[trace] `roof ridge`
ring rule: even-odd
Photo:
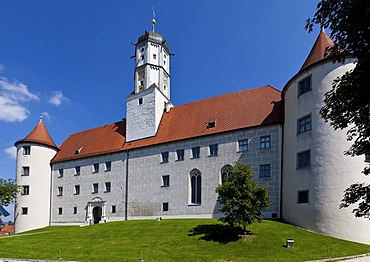
[[[102,125],[95,127],[90,128],[75,132],[69,136],[70,138],[70,136],[82,133],[89,131],[96,130],[94,129],[99,129],[103,127],[115,124],[122,122],[125,122],[126,120],[126,118],[121,119],[123,120],[112,122],[114,123],[110,123],[103,125]]]
[[[266,88],[271,88],[279,92],[281,92],[282,91],[278,89],[269,84],[263,86],[246,89],[232,92],[230,93],[221,94],[216,96],[206,98],[191,102],[175,106],[172,108],[170,109],[172,110],[176,108],[182,107],[184,106],[193,105],[195,104],[204,102],[208,100],[212,100],[218,98],[234,95],[240,93],[251,92],[259,89]]]

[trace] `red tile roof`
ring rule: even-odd
[[[30,134],[28,134],[25,138],[21,140],[16,142],[15,145],[15,147],[18,143],[25,142],[37,143],[45,145],[58,149],[58,148],[51,137],[46,128],[41,118],[39,122],[37,125]]]
[[[305,61],[300,70],[301,71],[313,64],[325,58],[325,52],[327,47],[335,46],[334,45],[334,41],[328,36],[324,30],[321,30],[321,31],[316,40],[308,56]]]
[[[287,88],[294,79],[303,71],[318,62],[325,59],[326,58],[325,53],[327,47],[331,47],[335,44],[333,40],[328,36],[324,30],[321,30],[321,31],[316,40],[309,54],[301,68],[285,85],[282,91],[282,96],[284,99],[285,93]]]
[[[14,225],[5,225],[0,231],[5,233],[14,234]]]
[[[271,86],[263,86],[263,87],[222,95],[207,99],[171,108],[169,112],[164,113],[156,135],[152,137],[125,143],[125,131],[126,123],[123,121],[74,134],[67,138],[60,147],[60,150],[51,162],[57,162],[89,156],[115,152],[130,149],[186,139],[246,128],[283,122],[283,109],[280,91]],[[206,127],[211,122],[215,122],[215,127]],[[75,151],[82,147],[80,154],[75,154]]]
[[[281,92],[271,86],[263,86],[263,87],[237,92],[227,94],[183,105],[171,108],[168,113],[164,113],[156,136],[149,138],[127,143],[124,148],[129,149],[155,144],[170,142],[229,131],[256,126],[282,122],[283,120],[283,109],[280,96]],[[207,124],[211,122],[215,122],[215,127],[211,128],[207,128]]]
[[[70,135],[62,144],[59,151],[52,160],[52,162],[58,162],[67,160],[87,157],[97,155],[111,153],[121,151],[125,142],[125,138],[126,120],[87,130]]]

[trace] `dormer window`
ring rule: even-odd
[[[207,128],[214,128],[216,124],[216,122],[214,121],[210,122],[207,123]]]
[[[144,55],[141,55],[140,60],[143,61],[144,59]]]
[[[140,48],[142,49],[139,51],[144,52],[144,48]]]
[[[83,147],[80,147],[79,149],[75,151],[75,154],[80,154],[81,151]]]
[[[138,101],[139,106],[140,105],[143,104],[143,98],[139,98]]]

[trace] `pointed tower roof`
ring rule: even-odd
[[[36,127],[23,139],[15,143],[15,146],[20,143],[24,142],[28,142],[41,144],[49,146],[59,150],[59,149],[54,142],[47,130],[42,120],[42,117],[40,117],[40,120]]]
[[[301,71],[313,64],[325,58],[325,52],[327,47],[330,47],[334,45],[334,41],[329,37],[323,29],[318,36],[307,58],[302,66],[300,70]]]

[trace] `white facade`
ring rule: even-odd
[[[93,224],[96,217],[93,212],[93,208],[101,208],[101,215],[98,214],[99,222],[105,222],[128,219],[153,219],[157,217],[168,218],[203,218],[220,217],[218,197],[214,189],[221,183],[222,171],[227,167],[231,167],[238,161],[251,164],[255,170],[254,179],[264,186],[268,188],[272,204],[263,214],[269,218],[280,218],[281,151],[282,131],[281,125],[276,124],[263,127],[259,127],[191,139],[129,150],[124,152],[109,154],[53,164],[52,178],[51,225],[82,224]],[[196,169],[202,177],[201,194],[201,200],[196,203],[192,202],[190,181],[191,175]],[[260,165],[270,165],[271,175],[267,177],[261,177],[259,170]],[[270,147],[260,149],[260,137],[270,137]],[[239,140],[248,140],[248,150],[240,151],[238,144]],[[218,144],[218,154],[211,157],[208,146]],[[199,157],[194,157],[191,150],[195,147],[199,147]],[[183,159],[178,159],[177,150],[184,150]],[[168,161],[163,162],[162,152],[168,152]],[[112,167],[109,171],[105,169],[106,162],[110,162]],[[99,171],[95,173],[94,164],[99,164]],[[105,183],[110,183],[110,191],[106,190]],[[164,181],[164,176],[168,176],[168,185]],[[95,192],[93,184],[98,184]],[[79,174],[76,173],[76,167],[79,167]],[[80,189],[77,194],[75,186]],[[62,178],[59,170],[63,170]],[[169,210],[164,210],[165,204]],[[63,188],[61,194],[59,188]]]
[[[169,49],[162,36],[153,32],[146,32],[139,40],[135,47],[135,75],[134,92],[128,96],[125,129],[121,137],[125,138],[117,151],[103,151],[78,158],[80,147],[72,148],[77,151],[76,156],[49,163],[58,149],[37,143],[17,142],[17,185],[29,186],[27,194],[17,196],[15,224],[16,233],[49,225],[78,224],[88,224],[127,219],[137,219],[161,217],[172,218],[201,217],[220,217],[218,197],[214,190],[221,182],[222,172],[238,161],[252,165],[255,171],[254,179],[267,188],[273,205],[262,213],[268,218],[281,218],[290,223],[318,232],[344,239],[370,244],[370,221],[362,218],[355,218],[350,209],[339,209],[344,190],[354,182],[370,180],[361,174],[365,158],[344,156],[343,152],[350,147],[345,130],[335,130],[321,118],[319,112],[322,107],[325,93],[331,89],[333,80],[355,66],[354,60],[347,60],[345,64],[334,64],[324,59],[313,62],[303,69],[289,81],[282,92],[285,108],[284,125],[280,120],[269,124],[265,122],[249,126],[237,127],[213,133],[211,128],[217,128],[217,121],[204,123],[204,133],[163,142],[143,144],[122,150],[124,143],[156,136],[164,114],[172,107],[170,100]],[[191,179],[194,174],[201,178],[201,193],[193,189]],[[261,147],[261,139],[268,137],[269,147]],[[24,146],[31,146],[31,154],[23,155]],[[268,167],[269,176],[262,175],[261,166]],[[29,176],[22,175],[22,170],[29,165],[30,169]],[[210,154],[211,145],[217,147],[217,154]],[[247,150],[240,150],[239,145],[242,140]],[[30,210],[22,215],[26,206]],[[193,149],[198,148],[196,158]],[[245,116],[238,116],[243,122]],[[279,103],[280,93],[276,97]]]
[[[17,143],[16,180],[17,185],[21,187],[20,191],[17,195],[17,202],[15,206],[15,232],[17,233],[47,226],[49,225],[50,217],[50,198],[51,190],[50,186],[51,180],[51,171],[50,162],[56,153],[57,149],[41,144],[23,142],[25,143]],[[29,154],[25,151],[29,149]]]
[[[354,67],[354,60],[347,60],[345,64],[339,64],[324,60],[324,61],[305,70],[294,77],[285,88],[284,100],[285,105],[283,178],[282,198],[283,218],[288,222],[308,229],[335,237],[370,244],[370,221],[363,218],[355,218],[351,208],[338,209],[344,194],[344,190],[354,183],[364,181],[370,182],[370,179],[360,174],[364,167],[364,157],[350,157],[343,154],[352,144],[346,140],[346,130],[335,130],[321,118],[319,111],[324,105],[324,94],[332,88],[332,81]],[[311,90],[299,95],[299,83],[306,79],[311,79]],[[306,151],[310,161],[305,165],[304,155]],[[306,192],[308,192],[308,199],[304,200]],[[298,130],[301,123],[301,131]],[[299,196],[304,197],[299,200]],[[307,128],[303,127],[305,123]]]

